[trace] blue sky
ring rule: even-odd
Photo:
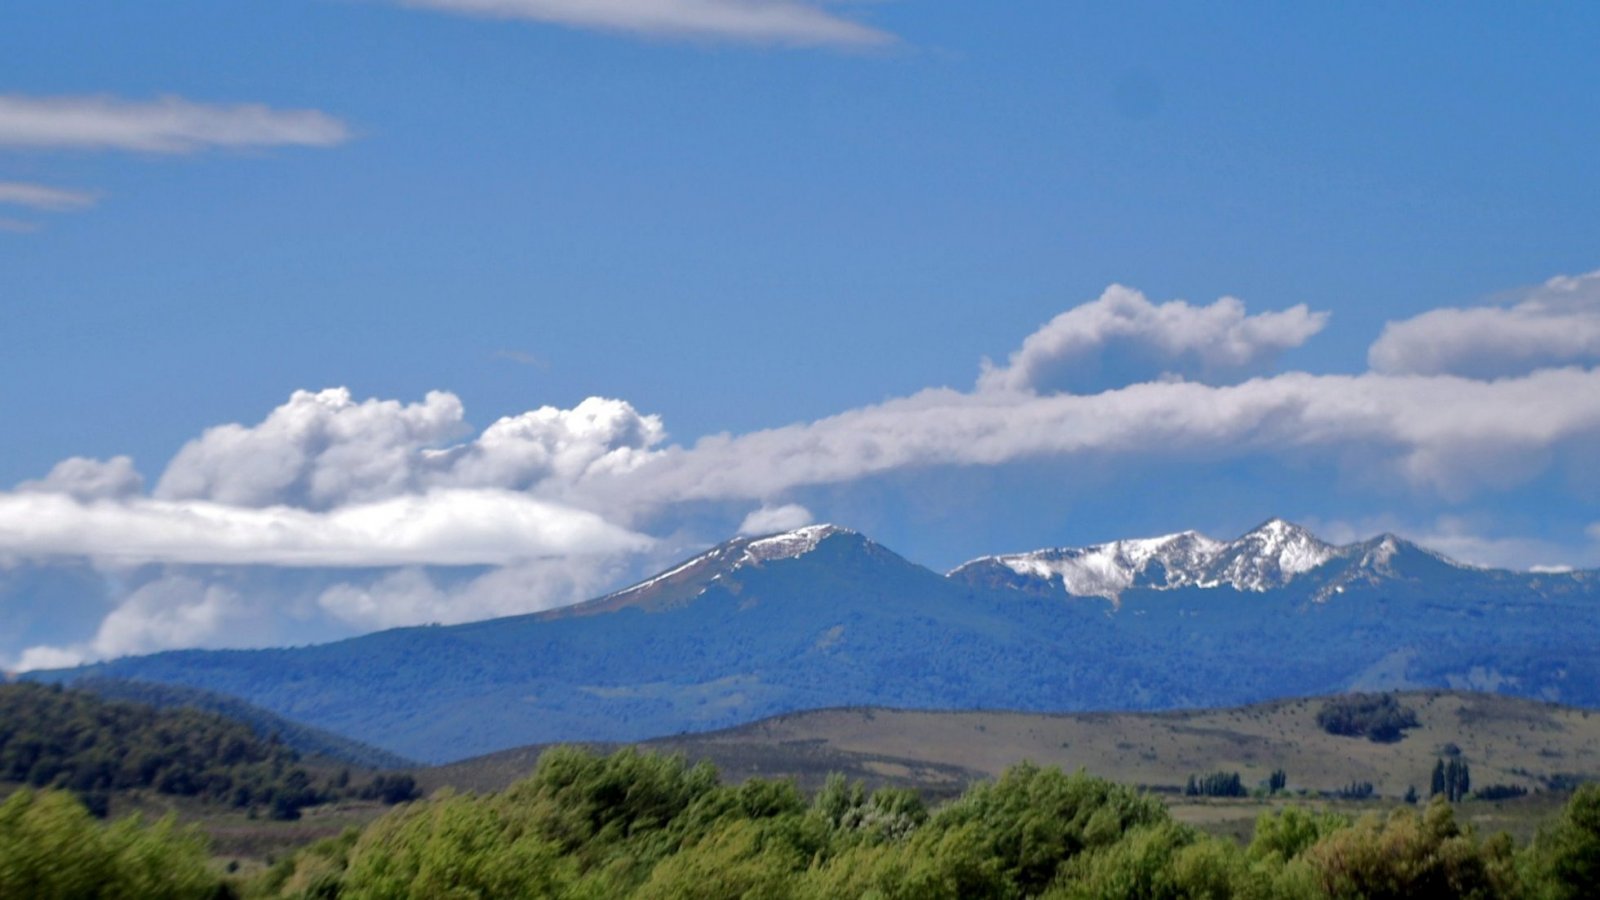
[[[1198,528],[1224,538],[1280,514],[1342,540],[1393,529],[1477,563],[1600,566],[1599,401],[1600,213],[1600,65],[1592,51],[1600,13],[1586,4],[1374,6],[628,0],[329,0],[136,4],[59,0],[0,9],[0,425],[11,438],[0,471],[0,614],[12,635],[0,663],[36,646],[87,657],[181,645],[330,637],[371,627],[532,609],[602,590],[747,525],[830,520],[860,528],[916,561],[947,568],[973,555]],[[53,598],[87,583],[95,596],[56,614]]]

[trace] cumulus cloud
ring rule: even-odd
[[[740,535],[763,535],[791,531],[814,523],[813,514],[806,507],[796,504],[787,504],[779,506],[763,506],[749,513],[743,520],[738,529]]]
[[[1146,380],[1152,376],[1193,378],[1205,381],[1231,379],[1260,369],[1286,350],[1300,345],[1323,328],[1329,315],[1298,305],[1282,311],[1248,315],[1241,300],[1226,296],[1207,306],[1192,306],[1181,299],[1154,305],[1139,291],[1113,284],[1097,299],[1062,313],[1025,339],[1003,367],[986,362],[979,383],[980,389],[1044,393],[1062,390],[1082,390]]]
[[[26,493],[51,493],[64,494],[83,501],[127,497],[140,493],[143,488],[143,478],[135,468],[132,459],[126,456],[118,456],[106,461],[82,457],[71,457],[55,465],[45,478],[21,483],[16,490]]]
[[[527,20],[577,27],[655,36],[801,45],[878,45],[893,41],[887,33],[829,12],[819,3],[800,0],[398,0],[405,5],[484,17]]]
[[[367,503],[354,503],[324,512],[281,506],[251,508],[195,500],[175,501],[144,498],[87,502],[61,493],[0,493],[0,550],[12,555],[34,557],[82,557],[127,564],[151,562],[302,567],[361,567],[421,564],[454,565],[500,565],[542,557],[630,553],[648,549],[653,541],[592,514],[508,491],[442,489]]]
[[[1584,275],[1556,277],[1511,305],[1435,309],[1406,320],[1388,323],[1368,354],[1369,365],[1376,371],[1394,374],[1455,374],[1484,378],[1521,374],[1549,366],[1600,361],[1600,271]]]
[[[231,424],[212,428],[180,450],[159,480],[154,494],[167,500],[201,499],[242,506],[294,505],[318,509],[399,496],[434,487],[487,488],[521,490],[540,488],[556,496],[587,479],[628,471],[640,465],[667,436],[659,417],[641,414],[626,402],[592,396],[570,410],[547,407],[500,419],[468,442],[447,443],[467,433],[462,404],[454,394],[431,391],[420,404],[371,399],[356,402],[346,388],[297,392],[256,425]]]
[[[588,479],[632,471],[652,457],[652,449],[667,439],[666,431],[659,416],[641,414],[627,402],[591,396],[569,411],[549,406],[496,421],[469,443],[427,454],[421,462],[426,468],[423,479],[440,484],[528,489],[553,481],[555,491]]]
[[[231,424],[214,427],[180,449],[155,487],[155,496],[166,499],[203,499],[240,506],[287,504],[321,509],[343,502],[358,502],[395,496],[417,488],[417,471],[422,449],[460,435],[465,428],[461,401],[451,393],[434,391],[418,404],[373,399],[356,402],[346,388],[296,392],[256,426]]]
[[[211,105],[170,96],[142,102],[103,96],[34,97],[19,95],[0,95],[0,147],[122,150],[169,154],[189,153],[208,148],[253,148],[290,145],[324,147],[342,144],[351,138],[350,128],[340,120],[316,109],[281,110],[258,104]]]
[[[0,181],[0,204],[23,206],[44,211],[67,211],[85,208],[94,204],[97,198],[90,193],[25,182]]]

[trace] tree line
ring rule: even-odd
[[[907,789],[869,790],[835,776],[809,800],[791,782],[758,780],[725,786],[710,766],[625,750],[606,757],[560,747],[545,753],[532,775],[501,793],[478,796],[447,791],[396,808],[368,826],[316,843],[253,878],[230,877],[206,865],[204,845],[194,833],[130,820],[102,826],[66,793],[21,791],[0,807],[0,896],[58,897],[429,898],[513,897],[731,900],[735,898],[880,898],[884,900],[1244,897],[1281,898],[1389,897],[1572,898],[1600,896],[1600,786],[1585,785],[1572,796],[1558,821],[1520,849],[1504,834],[1484,838],[1458,822],[1443,795],[1419,811],[1406,807],[1357,819],[1291,806],[1262,815],[1248,844],[1212,836],[1175,821],[1158,799],[1082,773],[1023,764],[935,809]]]
[[[40,788],[56,788],[73,792],[94,814],[105,814],[115,793],[134,790],[197,798],[284,819],[297,819],[302,808],[370,791],[371,775],[353,782],[348,770],[338,776],[318,778],[303,765],[299,754],[276,739],[263,739],[245,724],[194,709],[156,709],[144,704],[105,700],[91,694],[50,685],[21,683],[0,685],[0,780]],[[415,785],[405,775],[388,775],[374,798],[395,802],[416,797]]]
[[[394,898],[518,896],[572,898],[877,898],[899,900],[952,898],[1227,897],[1297,898],[1378,896],[1581,897],[1600,891],[1600,787],[1586,786],[1573,795],[1560,821],[1522,849],[1504,835],[1483,838],[1456,821],[1451,805],[1441,796],[1420,811],[1409,808],[1355,818],[1293,806],[1262,815],[1248,844],[1211,836],[1176,821],[1155,797],[1097,778],[1023,763],[935,809],[904,788],[869,791],[835,776],[809,801],[790,782],[757,780],[724,786],[711,766],[624,750],[607,757],[560,747],[544,754],[533,774],[502,793],[480,796],[445,793],[396,809],[365,829],[308,848],[248,886],[254,896]]]

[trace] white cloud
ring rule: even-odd
[[[0,204],[17,205],[45,211],[67,211],[85,208],[94,204],[97,198],[91,193],[23,182],[0,181]]]
[[[364,631],[425,623],[452,624],[549,610],[597,596],[623,576],[625,568],[617,557],[573,556],[522,562],[499,568],[459,585],[441,585],[420,568],[410,567],[391,571],[368,583],[346,582],[327,587],[317,598],[318,606],[337,619]]]
[[[618,554],[644,551],[652,540],[605,521],[600,516],[507,491],[443,489],[367,503],[354,503],[324,512],[281,506],[250,508],[194,500],[174,501],[144,498],[86,502],[59,493],[0,493],[0,552],[33,557],[87,557],[113,563],[169,563],[311,567],[357,567],[415,565],[501,565],[547,556]]]
[[[86,646],[72,648],[42,645],[28,648],[6,670],[19,672],[46,669],[68,668],[90,661],[92,650]]]
[[[461,400],[447,392],[430,392],[421,403],[404,404],[390,400],[355,401],[345,388],[297,392],[255,426],[232,424],[212,428],[180,450],[160,479],[154,494],[163,499],[201,499],[242,506],[293,505],[319,509],[404,495],[433,487],[524,489],[543,487],[548,495],[560,495],[586,479],[629,471],[642,463],[667,436],[659,417],[642,415],[624,401],[593,397],[568,410],[546,407],[497,420],[474,439],[451,446],[445,442],[467,432]]]
[[[70,667],[89,661],[158,651],[169,648],[215,646],[218,639],[230,633],[250,633],[250,626],[269,611],[253,608],[238,591],[228,586],[187,575],[177,574],[158,578],[131,591],[118,607],[107,614],[90,640],[66,646],[37,645],[25,649],[16,663],[17,670]]]
[[[1363,540],[1384,532],[1396,534],[1418,545],[1461,563],[1483,567],[1542,572],[1566,572],[1595,558],[1596,548],[1530,536],[1495,534],[1498,524],[1493,516],[1473,515],[1440,515],[1429,521],[1408,521],[1391,513],[1354,522],[1340,520],[1325,522],[1309,517],[1303,524],[1326,540],[1340,544]]]
[[[991,466],[1032,459],[1115,458],[1126,468],[1142,460],[1191,458],[1312,457],[1366,467],[1420,489],[1453,497],[1516,486],[1547,470],[1562,451],[1579,457],[1600,447],[1600,372],[1561,368],[1492,383],[1452,377],[1324,376],[1294,373],[1219,387],[1187,382],[1141,384],[1090,396],[932,390],[813,422],[741,435],[709,437],[690,448],[668,447],[635,471],[587,489],[616,508],[628,503],[664,504],[688,500],[761,499],[804,486],[839,483],[897,470],[935,466]]]
[[[136,470],[130,457],[118,456],[105,461],[81,457],[71,457],[56,464],[45,478],[21,483],[17,488],[18,492],[63,494],[82,500],[129,497],[143,490],[143,478]]]
[[[666,431],[659,416],[642,415],[624,401],[591,396],[569,411],[547,406],[515,416],[501,418],[467,444],[427,454],[420,463],[426,467],[423,479],[437,484],[525,489],[554,481],[553,491],[588,479],[632,471],[651,458],[654,448],[666,439]]]
[[[33,222],[9,218],[0,217],[0,231],[18,234],[29,234],[39,230],[39,225]]]
[[[797,0],[400,0],[404,5],[483,17],[527,20],[578,27],[656,36],[802,45],[876,45],[892,42],[890,34],[828,12],[820,3]]]
[[[1259,369],[1287,349],[1301,345],[1325,325],[1328,315],[1298,305],[1282,311],[1247,315],[1242,301],[1226,296],[1207,306],[1192,306],[1180,300],[1154,305],[1139,291],[1113,284],[1097,299],[1060,314],[1025,339],[1003,367],[986,362],[979,383],[980,389],[1043,392],[1092,389],[1125,384],[1158,376],[1196,378],[1204,381],[1233,378]]]
[[[347,124],[317,109],[281,110],[258,104],[210,105],[170,96],[142,102],[103,96],[32,97],[19,95],[0,95],[0,147],[124,150],[154,153],[188,153],[209,148],[251,148],[290,145],[324,147],[343,143],[352,137]]]
[[[416,489],[421,450],[459,435],[465,430],[460,399],[446,392],[430,392],[421,403],[406,404],[372,399],[355,402],[346,388],[296,392],[255,427],[231,424],[211,428],[179,450],[158,482],[154,496],[166,499],[201,499],[242,506],[286,504],[322,509],[341,503],[393,497]]]
[[[805,507],[771,502],[796,490],[936,467],[991,467],[1045,459],[1091,463],[1101,480],[1151,464],[1190,462],[1200,476],[1216,462],[1275,460],[1321,472],[1354,472],[1358,484],[1454,502],[1485,492],[1513,490],[1560,466],[1577,471],[1600,453],[1600,370],[1571,366],[1488,380],[1455,375],[1290,373],[1220,385],[1189,381],[1149,381],[1094,394],[1038,393],[1034,375],[972,391],[933,389],[807,423],[671,445],[662,421],[618,399],[591,398],[571,409],[545,407],[499,420],[473,436],[458,397],[438,391],[417,402],[354,399],[346,389],[297,392],[256,424],[211,428],[176,454],[151,495],[142,494],[131,460],[68,459],[41,479],[0,495],[0,559],[87,557],[99,563],[389,569],[376,574],[342,571],[299,599],[326,628],[372,628],[429,621],[454,622],[548,608],[601,593],[664,548],[637,529],[716,504],[760,505],[739,526],[745,534],[785,530],[813,521]],[[1096,353],[1125,333],[1167,352],[1165,363],[1218,370],[1248,367],[1313,333],[1321,321],[1306,311],[1252,317],[1225,301],[1206,308],[1153,306],[1131,294],[1115,299],[1133,314],[1106,313],[1053,330],[1060,345],[1025,344],[1008,368],[985,377],[1034,372],[1050,361]],[[73,646],[32,648],[32,661],[228,639],[243,614],[268,616],[275,594],[192,576],[215,594],[182,582],[126,596],[93,638]],[[1565,564],[1575,559],[1536,542],[1496,537],[1441,519],[1418,539],[1471,562]],[[472,577],[422,567],[500,566]]]
[[[1438,309],[1401,321],[1388,323],[1367,354],[1372,369],[1393,374],[1457,374],[1478,377],[1498,377],[1519,374],[1550,366],[1600,361],[1600,271],[1584,275],[1556,277],[1512,305]]]
[[[740,535],[763,535],[791,531],[814,523],[813,514],[806,507],[796,504],[788,504],[775,507],[763,506],[749,513],[743,520],[738,529]]]

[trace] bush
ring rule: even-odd
[[[217,896],[223,885],[208,869],[206,845],[194,832],[177,830],[169,817],[147,828],[135,817],[102,827],[76,799],[62,791],[23,791],[13,794],[0,808],[0,897],[33,898],[205,898]]]

